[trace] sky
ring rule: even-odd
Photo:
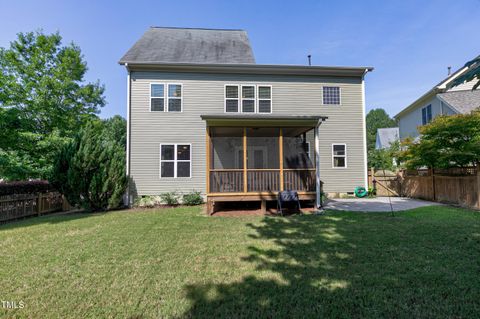
[[[343,66],[372,66],[376,69],[366,77],[366,109],[383,108],[393,116],[447,76],[447,67],[457,70],[480,53],[480,0],[418,1],[409,0],[395,1],[340,1],[281,1],[235,1],[186,1],[100,1],[0,0],[0,47],[8,47],[18,32],[27,32],[41,29],[48,34],[59,31],[65,44],[72,42],[80,46],[89,69],[86,75],[86,81],[99,81],[105,85],[107,105],[101,110],[101,117],[106,118],[118,114],[126,117],[126,69],[117,63],[121,57],[150,26],[218,28],[245,29],[248,33],[257,64],[307,64],[307,55],[312,54],[312,65]]]

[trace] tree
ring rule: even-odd
[[[63,47],[59,33],[46,35],[41,32],[30,32],[28,33],[19,33],[17,39],[11,43],[8,49],[0,47],[0,178],[9,179],[21,179],[45,177],[51,168],[54,155],[59,148],[69,142],[79,128],[86,122],[96,117],[100,107],[105,105],[103,84],[97,83],[84,83],[84,78],[87,68],[79,47],[72,43]]]
[[[475,80],[478,82],[473,86],[472,90],[473,90],[477,89],[480,85],[480,55],[474,59],[466,63],[464,67],[468,67],[470,69],[469,70],[454,80],[450,85],[450,87],[458,86],[459,85],[465,82],[469,82],[470,81]]]
[[[435,168],[462,167],[480,163],[480,111],[475,111],[469,114],[459,114],[447,116],[438,116],[430,123],[419,128],[421,135],[419,141],[408,140],[404,142],[404,151],[400,152],[400,158],[408,168],[416,168],[424,166]]]
[[[366,117],[366,123],[367,145],[367,151],[368,157],[369,167],[373,167],[370,160],[379,154],[375,154],[375,148],[377,129],[380,128],[388,128],[396,126],[396,122],[387,114],[385,110],[380,108],[370,110]]]
[[[368,161],[369,167],[372,167],[380,169],[393,170],[395,169],[396,158],[399,150],[399,144],[398,140],[390,145],[390,147],[383,149],[375,149],[369,152]]]
[[[126,122],[121,116],[116,116],[108,120],[94,120],[88,123],[76,136],[73,141],[63,146],[56,156],[50,181],[60,192],[66,196],[70,204],[77,205],[91,211],[112,209],[120,206],[122,202],[122,197],[125,192],[127,184],[126,169]]]

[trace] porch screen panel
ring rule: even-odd
[[[280,190],[280,170],[279,147],[279,128],[247,128],[247,188],[249,192],[275,192]]]
[[[300,191],[315,191],[315,185],[316,179],[315,175],[314,152],[314,132],[313,128],[283,128],[283,149],[284,155],[283,159],[284,177],[284,189]]]
[[[210,161],[210,192],[243,192],[243,128],[239,127],[210,127],[211,144]]]

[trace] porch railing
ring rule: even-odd
[[[315,169],[309,168],[304,169],[246,169],[247,192],[277,192],[282,189],[310,192],[315,191],[316,183]],[[240,169],[222,169],[220,170],[210,170],[210,192],[213,193],[244,193],[244,170]],[[282,175],[283,173],[283,187],[281,187]]]

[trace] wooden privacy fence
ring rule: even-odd
[[[70,210],[72,208],[59,192],[48,192],[48,193],[28,194],[20,194],[0,196],[0,222],[12,220],[19,218],[35,215],[40,215],[58,211]]]
[[[377,182],[377,194],[381,196],[403,196],[428,200],[455,204],[476,209],[480,209],[480,172],[477,167],[468,167],[464,168],[436,169],[403,170],[385,177],[383,177],[383,171],[369,172],[369,186],[372,186],[372,175]]]

